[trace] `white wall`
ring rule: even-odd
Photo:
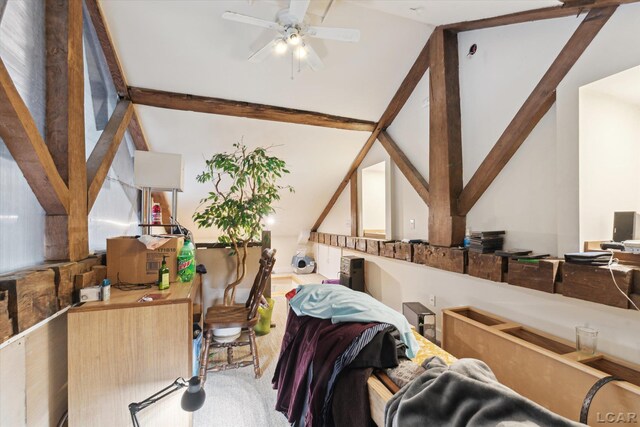
[[[620,7],[559,86],[556,105],[548,112],[469,214],[466,220],[471,229],[505,229],[507,247],[523,247],[555,255],[580,250],[579,226],[578,97],[579,87],[612,74],[640,64],[639,36],[640,3]],[[519,288],[402,262],[357,253],[367,259],[366,280],[369,291],[383,302],[399,310],[401,302],[415,300],[427,305],[428,295],[437,295],[437,308],[470,304],[553,334],[573,339],[573,326],[587,323],[601,331],[599,343],[602,350],[635,362],[640,362],[640,341],[636,332],[640,326],[640,313]],[[464,178],[467,182],[583,18],[569,17],[558,19],[459,33],[460,77]],[[422,106],[428,95],[428,83],[425,77],[388,131],[424,177],[428,179],[428,110]],[[394,175],[394,238],[427,238],[427,209],[396,168]],[[363,163],[364,167],[388,157],[377,142]],[[478,52],[472,57],[465,56],[472,43],[478,44]],[[407,229],[410,218],[416,218],[416,232]],[[334,269],[334,265],[329,262],[320,266],[320,273],[325,274],[323,268]],[[316,251],[329,258],[322,245]]]
[[[319,232],[330,233],[344,235],[351,235],[350,197],[350,182],[341,193],[333,207],[324,220],[318,229]]]
[[[640,179],[638,179],[638,166],[640,162],[640,106],[625,102],[606,94],[590,89],[589,86],[580,89],[580,240],[608,240],[612,239],[613,215],[614,211],[640,211]]]

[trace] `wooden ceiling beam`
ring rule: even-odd
[[[12,81],[3,61],[0,58],[0,118],[0,136],[10,152],[39,202],[47,214],[62,215],[68,213],[69,199],[69,189],[61,177],[31,114]]]
[[[460,32],[483,29],[514,24],[578,15],[596,8],[606,7],[638,2],[639,0],[567,0],[563,5],[538,9],[535,9],[488,18],[444,25],[442,28],[447,29],[451,31]]]
[[[463,190],[459,197],[458,208],[460,215],[466,215],[479,199],[522,144],[539,121],[555,102],[555,92],[559,84],[563,79],[615,11],[617,6],[605,7],[607,8],[592,9],[584,19],[515,116]]]
[[[129,87],[130,99],[136,104],[169,109],[256,119],[350,130],[363,131],[371,131],[375,129],[376,123],[367,121],[309,111],[293,109],[261,104],[171,92],[149,89]]]
[[[121,98],[128,98],[128,88],[122,67],[115,49],[100,6],[97,0],[84,0],[91,20],[97,36],[115,87],[118,94]]]
[[[415,167],[396,143],[386,131],[382,131],[378,136],[378,139],[393,161],[398,167],[402,173],[428,207],[430,203],[429,184]]]
[[[89,158],[87,162],[88,211],[89,213],[100,191],[126,131],[133,115],[133,106],[130,101],[119,101]]]
[[[433,33],[431,70],[430,74],[429,137],[429,226],[429,241],[432,245],[449,247],[463,243],[465,227],[465,217],[459,214],[457,207],[457,200],[463,187],[462,172],[462,149],[459,74],[457,33],[438,28]]]

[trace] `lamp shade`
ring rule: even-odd
[[[201,382],[200,378],[195,376],[189,379],[187,390],[184,393],[181,400],[181,405],[182,409],[189,412],[193,412],[201,408],[204,404],[205,399],[206,395]]]
[[[165,153],[137,150],[134,156],[134,173],[135,185],[139,188],[149,187],[154,189],[167,191],[175,189],[179,191],[183,191],[184,173],[184,163],[181,154]]]

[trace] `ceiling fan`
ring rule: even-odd
[[[222,18],[229,20],[275,30],[279,33],[276,37],[265,46],[253,54],[248,58],[250,62],[260,62],[273,53],[277,55],[283,55],[289,51],[298,59],[305,60],[311,69],[315,71],[323,68],[324,64],[312,46],[308,43],[307,37],[350,42],[358,42],[360,38],[360,31],[356,29],[335,28],[311,26],[304,23],[304,19],[311,0],[290,0],[289,8],[281,10],[278,14],[275,22],[261,19],[228,11],[223,13]]]

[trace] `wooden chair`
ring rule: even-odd
[[[258,309],[260,301],[275,262],[276,249],[264,249],[261,257],[259,270],[256,276],[248,298],[244,305],[235,305],[231,306],[215,305],[208,309],[204,321],[204,350],[201,355],[200,368],[200,378],[204,382],[207,372],[212,372],[238,368],[246,366],[253,365],[256,379],[261,375],[259,363],[258,348],[257,350],[254,328],[258,320]],[[233,328],[239,327],[248,334],[248,341],[238,340],[230,342],[215,342],[214,337],[214,329],[227,328]],[[209,365],[210,348],[227,348],[227,363]],[[233,347],[249,345],[252,361],[233,362]]]

